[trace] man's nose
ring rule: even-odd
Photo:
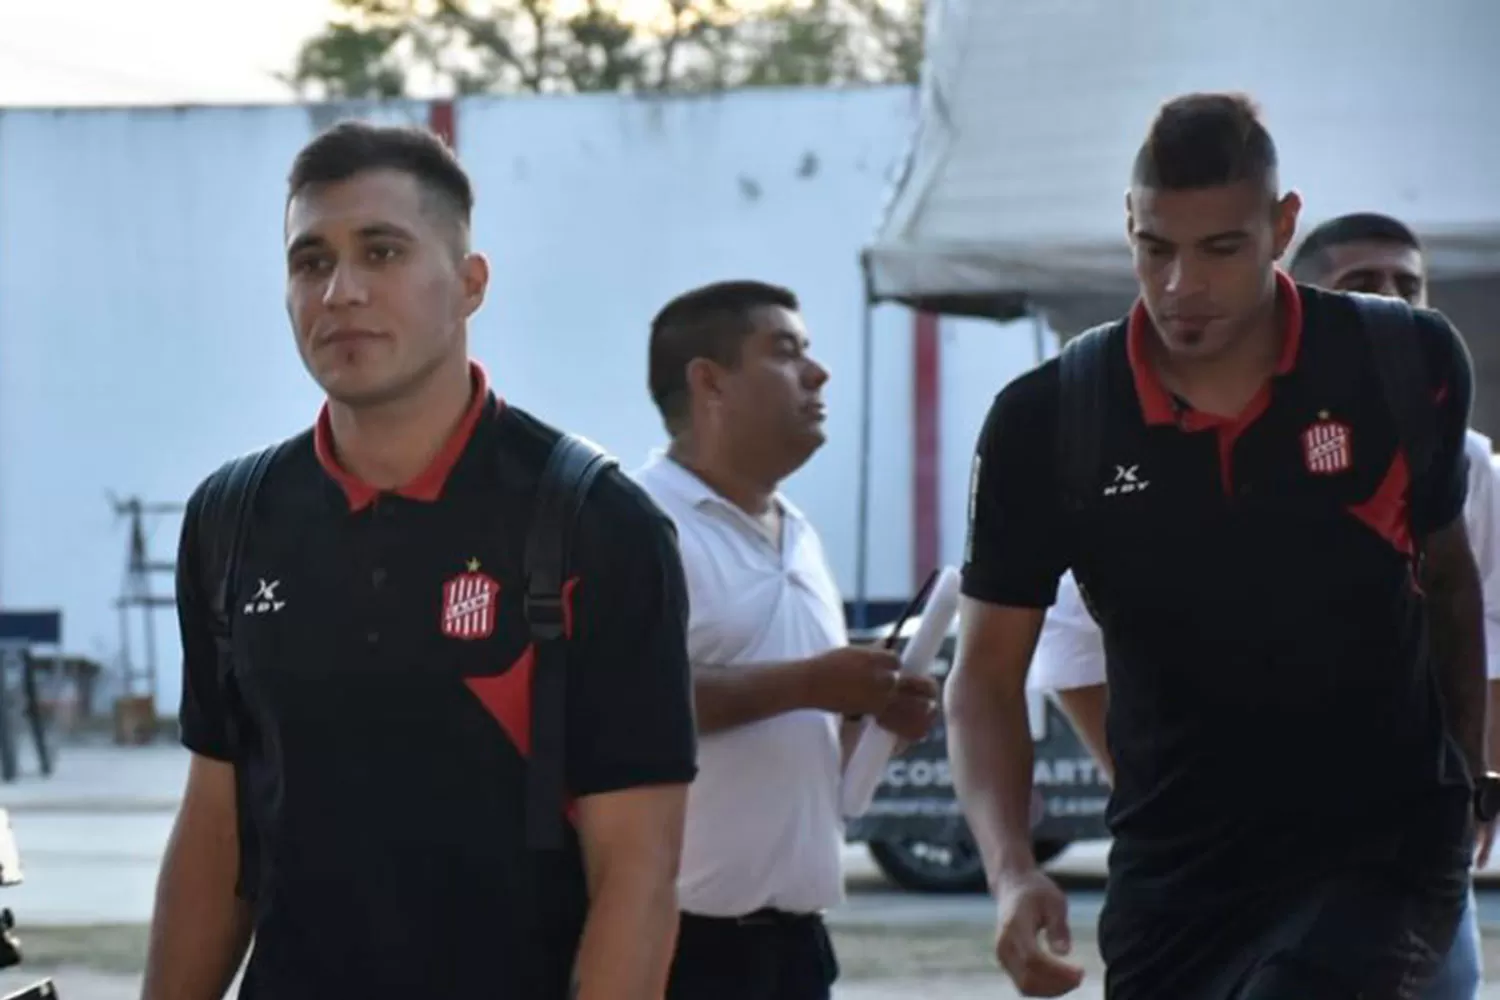
[[[830,375],[829,370],[816,361],[809,358],[805,362],[803,380],[808,387],[815,389],[820,388],[829,381]]]
[[[341,263],[333,268],[328,277],[323,300],[325,305],[331,307],[363,304],[368,298],[368,289],[364,278],[356,268]]]
[[[1199,269],[1192,264],[1185,255],[1177,255],[1167,268],[1166,291],[1176,294],[1195,290],[1201,283],[1201,275]]]

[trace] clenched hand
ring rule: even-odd
[[[875,715],[876,723],[901,738],[903,742],[915,742],[925,738],[938,714],[939,686],[934,678],[922,676],[900,676],[896,689],[887,707]]]
[[[1058,997],[1073,991],[1082,983],[1083,969],[1060,958],[1071,950],[1071,937],[1067,922],[1067,900],[1061,889],[1042,871],[1035,870],[1002,878],[997,886],[998,903],[996,956],[1022,995],[1029,997]],[[1043,933],[1046,938],[1045,947],[1041,940]]]

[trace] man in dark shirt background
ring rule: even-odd
[[[1135,160],[1126,216],[1142,298],[1105,336],[1106,391],[1098,406],[1104,433],[1096,486],[1079,509],[1064,509],[1058,455],[1060,368],[1054,360],[1012,382],[996,399],[978,443],[959,661],[946,690],[954,778],[999,902],[997,957],[1027,995],[1062,996],[1082,979],[1067,961],[1066,900],[1030,854],[1031,751],[1024,683],[1041,622],[1063,572],[1071,567],[1105,635],[1110,693],[1108,735],[1117,774],[1108,816],[1114,839],[1100,938],[1110,1000],[1412,997],[1448,948],[1463,904],[1471,840],[1472,782],[1485,772],[1485,673],[1480,586],[1462,520],[1471,375],[1462,341],[1438,313],[1416,315],[1437,425],[1436,455],[1426,468],[1409,468],[1352,299],[1296,285],[1274,266],[1293,238],[1300,199],[1279,189],[1274,144],[1245,97],[1197,93],[1164,104]]]
[[[145,986],[145,1000],[217,1000],[255,937],[240,996],[257,1000],[429,998],[655,1000],[662,995],[678,922],[675,887],[687,784],[695,773],[684,583],[671,524],[625,475],[610,469],[596,479],[579,516],[567,589],[566,830],[561,851],[529,851],[524,834],[533,652],[522,605],[527,586],[521,566],[539,478],[559,432],[497,398],[468,354],[467,321],[484,302],[489,265],[469,247],[471,184],[451,152],[427,132],[346,122],[319,136],[296,157],[285,220],[288,309],[303,361],[328,398],[314,428],[280,447],[257,494],[229,604],[233,667],[222,676],[211,631],[210,596],[218,581],[201,577],[204,486],[190,499],[179,557],[178,601],[184,653],[183,740],[193,754],[186,792],[161,871]]]

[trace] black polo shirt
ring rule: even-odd
[[[403,490],[379,494],[342,471],[332,457],[327,420],[291,443],[268,471],[255,509],[233,603],[234,680],[245,705],[239,747],[231,749],[204,599],[212,581],[196,579],[197,494],[188,507],[179,598],[186,661],[181,720],[184,744],[201,755],[238,761],[247,779],[246,813],[254,828],[256,939],[242,997],[294,1000],[330,997],[542,998],[563,996],[587,907],[581,850],[570,823],[566,850],[543,856],[524,849],[524,811],[532,651],[522,609],[522,562],[537,481],[558,432],[490,394],[477,367],[475,400],[453,440],[423,476]],[[694,778],[695,746],[685,637],[687,598],[672,527],[646,495],[617,470],[596,479],[574,540],[576,574],[568,584],[567,786],[572,797]]]
[[[1103,629],[1110,694],[1107,727],[1117,775],[1107,817],[1116,842],[1111,862],[1111,893],[1149,907],[1198,907],[1206,896],[1224,901],[1304,878],[1357,854],[1363,841],[1421,821],[1425,804],[1453,801],[1439,785],[1463,779],[1455,748],[1445,734],[1426,653],[1424,607],[1413,576],[1412,541],[1460,517],[1468,486],[1464,439],[1471,397],[1470,363],[1456,331],[1435,311],[1417,314],[1440,427],[1437,457],[1413,483],[1351,299],[1297,285],[1278,275],[1285,346],[1274,376],[1238,419],[1222,419],[1195,411],[1163,389],[1142,348],[1154,334],[1142,305],[1109,334],[1110,389],[1098,493],[1076,514],[1063,510],[1056,455],[1060,374],[1054,360],[1016,379],[997,396],[982,432],[976,459],[970,549],[962,587],[968,596],[998,605],[1043,608],[1053,603],[1060,574],[1071,567]],[[1432,835],[1454,837],[1450,823]]]

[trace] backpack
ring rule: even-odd
[[[1436,414],[1427,375],[1427,366],[1412,308],[1400,299],[1364,294],[1350,294],[1372,351],[1374,363],[1401,446],[1410,467],[1410,481],[1415,484],[1429,471],[1436,449]],[[1097,496],[1109,396],[1108,335],[1124,324],[1118,321],[1097,326],[1077,336],[1064,347],[1059,357],[1060,403],[1056,448],[1064,507],[1073,513],[1084,511]]]
[[[526,581],[524,611],[535,650],[531,698],[531,751],[528,762],[525,812],[527,848],[538,852],[562,847],[566,796],[565,782],[566,648],[563,589],[570,563],[572,533],[588,492],[599,473],[617,464],[613,458],[582,438],[563,433],[553,447],[539,479],[523,562]],[[236,757],[245,717],[233,679],[230,605],[253,504],[267,470],[289,443],[285,442],[231,460],[206,482],[202,497],[197,534],[200,580],[213,586],[210,604],[218,657],[218,678],[224,697],[231,757]],[[240,894],[254,891],[258,858],[248,849],[254,833],[245,807],[243,769],[235,768],[241,850]]]

